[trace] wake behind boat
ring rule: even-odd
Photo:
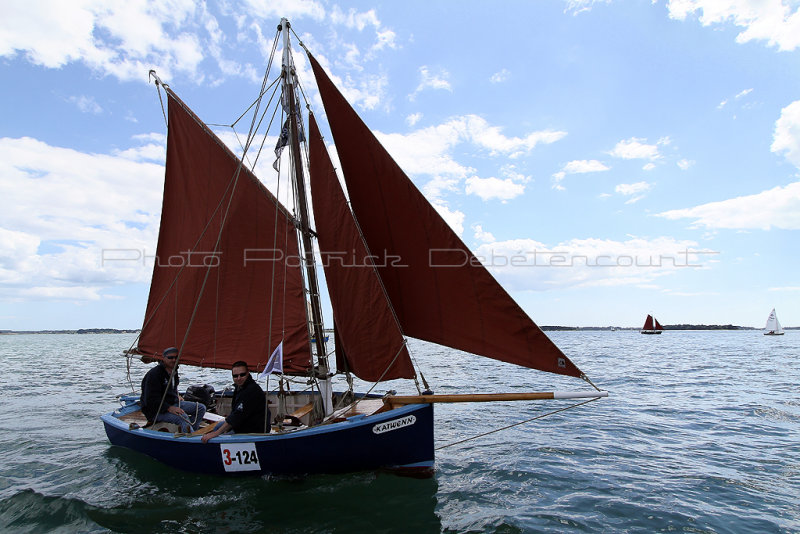
[[[343,191],[313,112],[303,117],[299,82],[290,43],[290,24],[282,19],[273,50],[283,43],[281,74],[270,82],[270,62],[257,100],[248,107],[250,128],[241,159],[232,153],[168,86],[155,76],[157,88],[166,92],[168,107],[167,157],[161,222],[152,282],[141,334],[128,354],[157,362],[166,347],[178,347],[178,364],[226,369],[241,359],[253,370],[262,371],[278,350],[282,361],[278,387],[264,398],[272,415],[261,434],[224,434],[203,443],[200,437],[230,412],[230,395],[214,393],[200,430],[187,434],[160,431],[143,416],[138,394],[122,396],[122,408],[102,416],[110,443],[142,452],[173,467],[212,474],[284,474],[341,472],[386,468],[429,476],[434,464],[434,403],[556,399],[595,399],[606,396],[539,328],[480,263],[384,149],[327,76],[319,62],[306,50],[336,147],[347,192]],[[435,395],[412,360],[405,337],[410,336],[526,368],[583,379],[594,388],[576,392],[549,392]],[[273,194],[242,161],[258,161],[266,134],[260,126],[279,125],[274,163],[266,167],[277,185]],[[328,353],[316,266],[315,241],[320,251],[333,313],[335,352]],[[375,385],[394,378],[412,380],[418,395],[372,394]],[[375,384],[366,394],[353,391],[353,376]],[[334,391],[333,378],[344,382],[342,391]],[[334,355],[336,373],[328,359]]]

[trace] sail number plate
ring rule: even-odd
[[[226,444],[220,444],[221,455],[224,468],[226,472],[246,471],[261,470],[260,465],[255,445],[254,443],[230,443]]]

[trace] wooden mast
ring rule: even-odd
[[[283,88],[288,99],[289,113],[288,121],[294,177],[296,186],[297,202],[299,213],[300,229],[311,309],[312,326],[319,368],[318,377],[325,379],[328,374],[327,356],[324,337],[319,289],[316,271],[309,219],[308,206],[299,138],[298,125],[301,121],[300,112],[296,107],[294,81],[294,66],[291,57],[289,33],[290,24],[287,19],[282,18],[280,28],[283,33],[284,48],[283,53]]]

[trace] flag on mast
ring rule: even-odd
[[[271,355],[263,371],[258,376],[258,380],[264,379],[271,373],[283,373],[283,348],[282,350],[283,341],[281,341]]]

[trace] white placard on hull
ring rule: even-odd
[[[255,445],[254,443],[221,443],[220,447],[223,465],[226,472],[247,471],[260,470],[260,465]]]

